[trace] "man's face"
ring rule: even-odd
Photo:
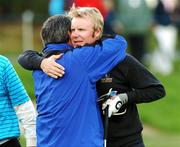
[[[91,20],[86,17],[82,18],[78,17],[74,18],[73,17],[71,24],[71,32],[70,36],[72,43],[74,47],[86,45],[84,44],[92,44],[97,40],[99,39],[100,34],[100,30],[94,30],[94,26]]]

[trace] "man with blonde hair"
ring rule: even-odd
[[[69,16],[72,18],[83,18],[88,17],[92,22],[94,26],[94,30],[100,29],[101,31],[99,37],[102,37],[104,22],[103,17],[104,16],[100,15],[100,11],[97,8],[93,7],[77,7],[79,8],[72,7],[69,12],[68,15]]]

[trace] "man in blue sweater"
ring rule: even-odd
[[[71,15],[73,15],[71,26],[71,19],[66,16],[58,15],[50,17],[43,25],[41,32],[41,37],[45,47],[44,47],[43,52],[46,57],[50,56],[51,54],[64,53],[63,57],[57,60],[57,63],[63,65],[66,70],[66,75],[62,78],[57,80],[50,77],[40,70],[35,70],[33,74],[35,89],[35,93],[37,100],[37,109],[38,113],[37,122],[37,147],[55,147],[59,146],[66,147],[72,147],[76,146],[81,147],[103,147],[103,127],[99,108],[97,103],[96,82],[126,57],[125,50],[127,46],[126,40],[122,37],[117,35],[113,38],[108,38],[101,42],[97,42],[96,44],[90,45],[100,39],[103,27],[103,18],[99,11],[95,8],[84,8],[82,9],[71,9]],[[71,38],[73,37],[74,44],[82,44],[83,39],[79,36],[76,35],[80,33],[91,38],[86,40],[87,45],[73,49],[69,41],[69,37],[68,32],[71,27]]]

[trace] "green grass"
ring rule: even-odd
[[[22,147],[26,147],[26,144],[25,139],[22,135],[20,138],[20,143]]]
[[[166,97],[163,98],[163,99],[156,101],[152,103],[146,104],[142,104],[138,106],[140,111],[141,117],[143,121],[144,122],[156,128],[170,132],[176,133],[180,133],[180,123],[180,119],[179,115],[180,113],[179,109],[180,101],[179,95],[180,97],[180,89],[179,91],[180,80],[179,76],[180,70],[180,66],[179,68],[180,61],[176,61],[175,68],[175,70],[171,75],[167,76],[157,75],[157,76],[162,82],[166,90]]]
[[[28,71],[24,69],[18,64],[14,64],[16,70],[24,85],[29,95],[33,100],[34,101],[35,101],[34,90],[33,82],[32,73],[31,71]]]
[[[144,135],[144,142],[146,146],[147,147],[180,147],[180,135],[171,134],[167,133],[157,133],[153,134],[148,134]]]

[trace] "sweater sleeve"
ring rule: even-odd
[[[30,50],[28,50],[19,55],[18,59],[18,63],[24,68],[28,70],[36,70],[41,69],[40,67],[41,63],[44,58],[42,55],[43,54],[41,54],[36,51]]]
[[[128,103],[146,103],[154,101],[159,99],[165,96],[165,90],[162,84],[147,68],[135,59],[132,57],[130,57],[130,59],[128,62],[128,66],[127,77],[131,90],[127,92],[128,98]]]
[[[24,134],[26,139],[26,143],[27,147],[30,146],[36,146],[36,114],[35,109],[33,105],[31,100],[27,101],[27,102],[20,105],[14,107],[20,123],[21,124],[24,131]]]

